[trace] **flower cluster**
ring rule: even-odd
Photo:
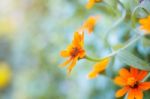
[[[68,58],[65,62],[60,65],[61,66],[63,67],[69,65],[67,69],[68,71],[68,73],[69,75],[76,64],[78,60],[85,59],[90,60],[96,62],[94,66],[93,67],[92,71],[88,74],[88,78],[94,78],[98,76],[101,72],[105,71],[106,67],[109,65],[110,61],[115,54],[121,50],[116,51],[116,53],[111,54],[103,58],[97,59],[92,58],[88,56],[84,47],[84,35],[87,35],[84,33],[86,33],[90,34],[94,32],[94,29],[98,19],[99,19],[99,16],[90,16],[82,25],[78,30],[79,31],[74,32],[74,36],[72,41],[64,51],[63,49],[60,53],[61,56],[65,58]],[[148,71],[143,70],[139,70],[137,65],[138,68],[134,68],[132,67],[136,67],[136,66],[131,66],[129,70],[125,68],[121,68],[119,72],[119,76],[115,77],[114,79],[114,83],[119,86],[124,87],[116,92],[116,97],[121,97],[127,93],[127,99],[143,99],[143,91],[150,89],[150,82],[145,81],[147,77],[148,75],[149,77]],[[150,16],[149,16],[145,18],[141,18],[139,21],[140,25],[140,29],[145,31],[144,34],[145,35],[150,34]],[[104,0],[89,0],[86,6],[87,9],[91,9],[94,5],[96,3],[102,2]],[[131,44],[133,43],[130,43],[127,45]],[[126,45],[125,48],[127,47]]]

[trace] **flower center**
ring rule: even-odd
[[[73,47],[75,48],[72,48],[71,55],[72,57],[76,57],[80,51],[77,47]]]
[[[95,0],[96,3],[103,1],[101,0]]]
[[[127,83],[130,87],[135,88],[139,87],[138,86],[138,83],[134,77],[130,77],[129,79],[128,77]]]

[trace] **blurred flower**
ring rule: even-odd
[[[148,72],[143,70],[139,71],[138,69],[134,68],[130,68],[130,71],[126,70],[128,69],[122,68],[119,72],[119,76],[117,76],[114,80],[114,82],[118,85],[124,87],[116,92],[116,97],[120,97],[124,95],[126,93],[128,93],[128,98],[126,99],[143,99],[143,93],[142,91],[150,89],[150,82],[142,82],[143,79],[147,76]]]
[[[71,62],[70,66],[68,68],[68,73],[70,73],[75,65],[77,64],[75,63],[79,60],[77,59],[81,59],[84,58],[86,53],[85,52],[84,47],[83,49],[84,43],[84,33],[83,32],[81,33],[76,32],[75,31],[74,36],[72,43],[68,46],[66,50],[61,51],[61,53],[60,53],[62,57],[67,58],[65,57],[69,57],[69,59],[62,64],[61,65],[61,66],[65,66]]]
[[[106,68],[109,62],[110,58],[107,58],[95,64],[92,71],[90,72],[88,76],[89,78],[93,78],[97,77],[99,73],[104,71]]]
[[[86,4],[86,8],[89,9],[93,7],[95,3],[102,2],[102,0],[88,0],[88,3]]]
[[[8,64],[1,62],[0,65],[0,88],[2,89],[6,87],[7,87],[10,82],[11,76],[11,71],[8,65]]]
[[[82,27],[83,30],[87,30],[87,31],[90,35],[94,30],[94,28],[96,24],[96,22],[99,18],[99,16],[92,16],[88,18],[84,23]]]
[[[15,25],[14,24],[12,19],[8,18],[3,18],[5,19],[0,19],[0,35],[6,35],[6,33],[9,37],[10,33],[11,33],[15,31],[16,29]]]
[[[148,33],[150,33],[150,16],[146,17],[148,18],[143,18],[139,20],[139,22],[141,25],[140,29],[141,27],[141,29],[146,31],[146,35]]]

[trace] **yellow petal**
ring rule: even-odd
[[[72,59],[70,58],[63,63],[58,66],[63,67],[70,63]]]
[[[67,70],[68,68],[68,74],[69,76],[72,70],[76,64],[78,58],[74,58],[76,59],[73,59],[71,63],[68,67]]]
[[[89,73],[88,76],[89,79],[93,79],[93,78],[97,77],[98,73],[97,75],[97,72],[93,72],[93,71]]]
[[[120,86],[125,86],[126,84],[126,80],[123,78],[119,76],[114,79],[114,83]]]
[[[94,6],[95,2],[95,0],[89,0],[87,4],[86,3],[86,8],[89,9],[90,9]]]
[[[92,71],[89,73],[89,78],[95,78],[100,72],[104,71],[109,62],[110,58],[107,58],[95,64]]]
[[[94,69],[94,71],[99,73],[100,72],[104,71],[109,62],[110,58],[107,58],[103,60],[94,65],[93,71]]]
[[[70,55],[69,51],[64,50],[60,52],[60,55],[63,57],[69,57]]]

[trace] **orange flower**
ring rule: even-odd
[[[98,3],[102,1],[103,0],[88,0],[88,3],[86,4],[86,8],[89,9],[93,7],[95,3]]]
[[[66,50],[61,51],[61,53],[60,53],[62,57],[67,58],[65,57],[69,57],[69,59],[62,64],[61,65],[61,66],[65,66],[70,63],[69,67],[68,68],[68,73],[70,73],[73,68],[76,64],[76,61],[77,63],[78,59],[80,59],[84,58],[85,54],[85,51],[83,47],[84,45],[84,33],[83,32],[81,33],[76,32],[75,31],[74,36],[72,43],[68,46]]]
[[[99,73],[104,71],[106,68],[109,62],[110,58],[105,58],[105,59],[95,64],[92,71],[90,72],[88,76],[89,78],[93,78],[97,77]]]
[[[139,22],[141,25],[141,27],[140,28],[146,31],[146,35],[148,33],[150,33],[150,16],[146,17],[148,18],[143,18],[139,20]]]
[[[99,18],[99,16],[92,16],[88,18],[85,22],[82,27],[83,30],[87,30],[87,31],[90,35],[94,30],[94,28],[96,24],[96,22]]]
[[[134,68],[130,68],[130,71],[128,71],[128,70],[124,68],[119,71],[119,76],[117,76],[114,80],[114,82],[118,85],[123,87],[123,88],[118,90],[116,93],[116,97],[120,97],[124,95],[126,93],[128,93],[128,95],[127,99],[143,99],[143,91],[146,90],[150,89],[150,82],[143,82],[142,80],[147,76],[148,72],[143,70],[139,71],[138,69]]]

